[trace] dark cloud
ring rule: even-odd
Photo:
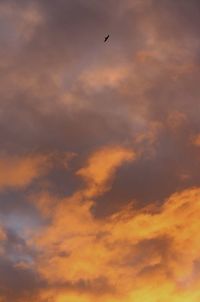
[[[41,287],[44,287],[44,283],[40,280],[40,277],[35,274],[32,270],[14,267],[12,262],[9,261],[5,259],[1,259],[0,262],[0,269],[1,275],[0,279],[1,283],[0,290],[0,296],[4,299],[3,301],[7,302],[11,300],[18,301],[20,301],[20,299],[24,299],[28,298],[31,300],[37,297],[38,292]]]
[[[16,266],[16,261],[32,261],[36,255],[29,247],[28,240],[24,235],[26,229],[38,230],[52,222],[42,215],[37,205],[37,196],[47,191],[60,204],[63,197],[69,197],[83,188],[85,182],[75,174],[93,153],[105,146],[121,146],[136,150],[137,160],[120,167],[109,189],[96,198],[92,209],[93,215],[102,219],[122,209],[129,203],[133,201],[138,210],[150,203],[157,202],[161,204],[173,193],[194,186],[200,186],[199,167],[199,146],[194,144],[194,138],[200,134],[199,115],[200,111],[199,98],[199,61],[200,5],[198,0],[123,1],[57,0],[32,1],[0,0],[0,125],[1,154],[10,157],[31,154],[51,154],[51,167],[46,174],[38,178],[25,187],[18,189],[11,187],[2,190],[0,195],[1,225],[8,229],[6,233],[7,241],[3,243],[6,254],[0,260],[0,294],[8,301],[20,301],[31,298],[36,299],[39,291],[46,286],[34,270]],[[83,278],[79,283],[63,285],[65,290],[99,293],[113,290],[103,277],[87,283]],[[143,258],[147,248],[153,253],[168,247],[164,238],[141,244],[137,252]],[[62,165],[64,153],[73,153],[74,157],[69,164]],[[141,274],[152,273],[161,267],[148,265]],[[109,33],[111,37],[108,44],[103,43],[104,36]],[[62,283],[54,286],[62,288]],[[105,158],[101,159],[104,166]]]

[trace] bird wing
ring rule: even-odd
[[[109,36],[110,35],[106,36],[104,42],[106,42],[108,40]]]

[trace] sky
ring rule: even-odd
[[[169,302],[200,302],[200,172],[200,84],[200,4],[199,0],[31,0],[0,0],[0,216],[0,302]],[[110,34],[110,39],[104,44],[104,37]]]

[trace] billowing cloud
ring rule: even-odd
[[[197,187],[170,196],[163,205],[151,206],[139,211],[135,209],[133,204],[105,221],[95,220],[91,213],[91,202],[80,202],[77,197],[70,200],[63,200],[61,205],[56,208],[53,217],[52,224],[41,233],[36,241],[42,255],[38,259],[38,271],[52,284],[57,283],[64,284],[61,293],[52,292],[55,301],[75,300],[91,301],[95,299],[99,301],[128,301],[147,298],[151,301],[159,301],[161,297],[165,301],[170,298],[174,301],[189,299],[194,302],[198,301],[200,293],[199,289],[200,276],[198,272],[199,262],[199,224],[198,219],[200,191]],[[103,287],[102,291],[97,289],[101,281],[105,280],[108,285]]]
[[[200,5],[198,0],[133,0],[109,0],[105,1],[57,0],[0,0],[0,136],[1,140],[0,163],[0,302],[23,302],[27,301],[50,302],[82,302],[99,301],[103,302],[162,301],[199,301],[199,271],[200,267],[198,233],[199,194],[200,182],[199,168],[200,164],[199,149],[200,142],[199,103],[200,94],[199,83],[199,32],[200,24],[199,13]],[[104,36],[110,33],[110,39],[104,44]]]

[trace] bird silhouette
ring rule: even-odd
[[[109,39],[110,35],[107,35],[104,40],[105,43],[108,39]]]

